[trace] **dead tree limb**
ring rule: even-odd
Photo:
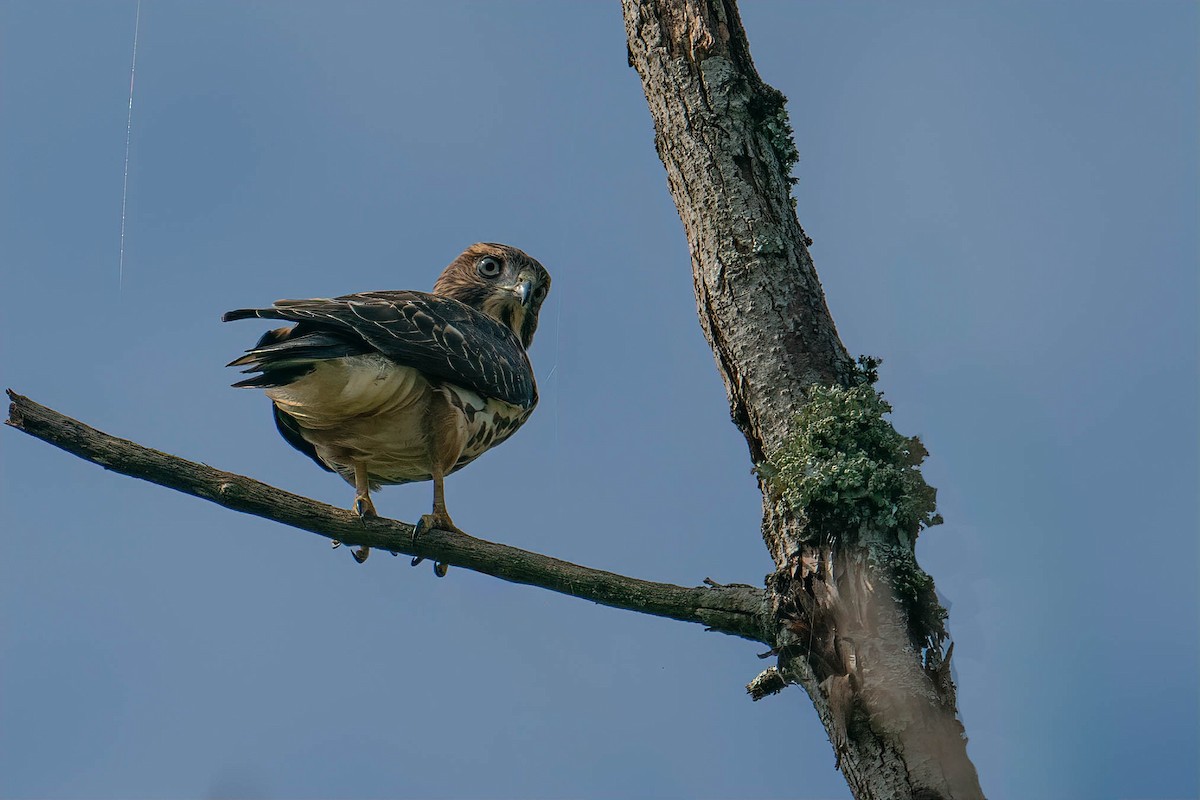
[[[114,437],[8,390],[10,401],[8,425],[109,470],[164,486],[217,504],[233,510],[259,516],[350,545],[360,545],[434,560],[513,582],[538,587],[617,608],[705,625],[708,629],[763,642],[769,638],[762,627],[767,605],[763,591],[749,587],[686,587],[632,578],[461,534],[433,530],[414,540],[412,524],[381,518],[362,520],[354,513],[305,498],[246,477],[187,460]]]
[[[727,390],[732,419],[744,435],[764,493],[762,535],[778,569],[768,582],[777,622],[778,668],[750,687],[757,697],[775,692],[785,681],[805,687],[835,747],[838,763],[857,798],[979,798],[983,795],[967,752],[948,669],[943,610],[937,604],[930,579],[915,566],[912,537],[883,524],[821,529],[810,509],[783,501],[768,468],[773,457],[793,446],[800,413],[816,387],[853,387],[862,381],[835,330],[790,194],[797,154],[783,96],[757,75],[734,0],[622,0],[630,64],[639,74],[654,123],[657,148],[689,242],[699,318]]]

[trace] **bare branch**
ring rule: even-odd
[[[114,437],[8,390],[11,403],[6,424],[109,470],[164,486],[242,512],[259,516],[352,545],[361,545],[431,559],[516,583],[538,587],[613,607],[705,625],[709,629],[766,643],[766,592],[752,587],[686,587],[632,578],[461,534],[432,530],[414,541],[412,524],[381,518],[362,520],[355,513],[293,494],[246,477],[190,461]]]

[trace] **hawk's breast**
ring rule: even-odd
[[[459,469],[472,461],[489,449],[503,442],[525,422],[533,411],[533,406],[525,407],[515,405],[493,398],[484,398],[477,393],[453,384],[444,384],[442,389],[448,402],[461,414],[464,438],[463,450],[454,469]]]
[[[453,417],[442,430],[458,441],[440,443],[460,451],[452,472],[470,463],[484,452],[506,440],[529,416],[533,407],[517,406],[453,384],[431,380],[421,370],[401,365],[378,353],[324,360],[315,364],[313,370],[290,384],[266,390],[277,406],[299,423],[301,436],[313,445],[320,460],[353,484],[354,461],[365,463],[372,484],[397,484],[431,479],[429,445],[431,401],[436,391],[448,401],[436,406]]]

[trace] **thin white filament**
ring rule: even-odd
[[[125,251],[126,221],[126,214],[132,122],[132,117],[138,36],[140,21],[140,10],[141,0],[138,0],[135,13],[135,29],[134,33],[128,106],[126,139],[125,146],[123,186],[121,208],[119,263],[119,288],[123,287],[123,270]]]

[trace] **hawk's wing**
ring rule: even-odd
[[[525,350],[511,330],[489,316],[455,300],[417,291],[381,291],[348,295],[331,299],[280,300],[270,308],[233,310],[223,315],[223,322],[254,317],[298,322],[296,329],[267,333],[256,347],[232,364],[248,366],[247,372],[263,372],[272,362],[295,375],[288,382],[309,370],[313,361],[375,351],[402,365],[418,369],[424,374],[527,409],[538,401],[533,372]],[[252,378],[243,385],[261,385]]]

